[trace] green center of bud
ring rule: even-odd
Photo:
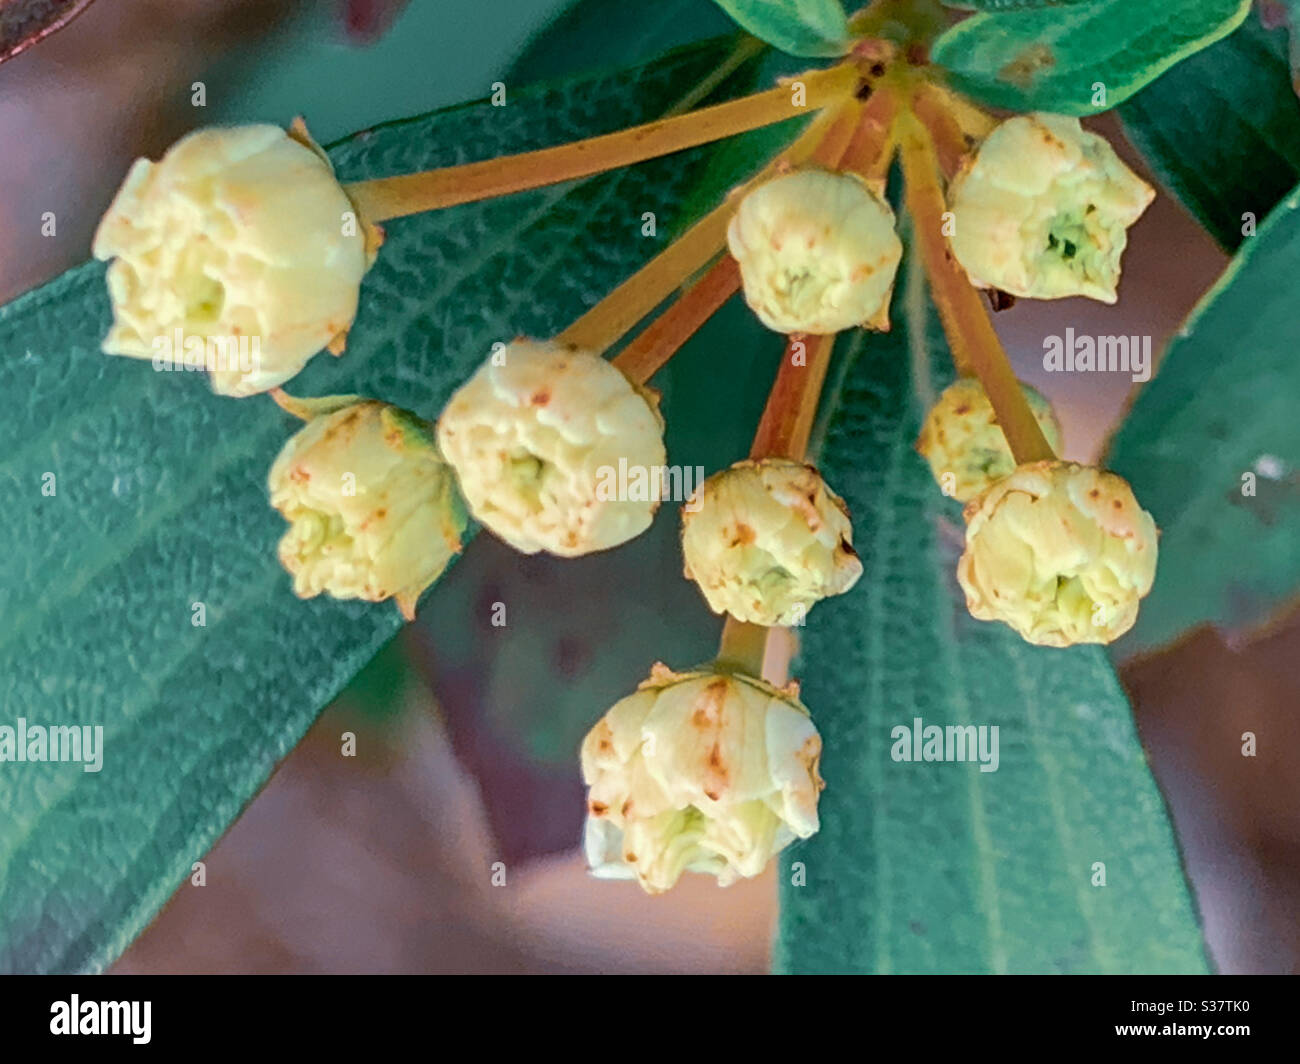
[[[1089,203],[1084,206],[1056,215],[1048,232],[1046,252],[1057,256],[1072,271],[1090,280],[1097,280],[1104,276],[1104,267],[1111,244],[1111,239],[1099,221],[1095,204]]]
[[[533,453],[525,451],[512,456],[509,461],[509,474],[514,487],[519,497],[525,501],[530,510],[537,511],[542,509],[541,496],[549,471],[550,464]]]

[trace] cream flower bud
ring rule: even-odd
[[[1048,461],[1024,464],[966,507],[966,547],[956,571],[972,615],[981,620],[1003,620],[1031,643],[1059,647],[1082,643],[1109,643],[1130,629],[1137,617],[1139,600],[1151,589],[1157,562],[1157,530],[1151,515],[1141,508],[1127,483],[1117,475],[1070,462]]]
[[[289,133],[270,124],[199,130],[181,139],[157,162],[137,159],[99,225],[92,249],[97,260],[114,259],[106,275],[115,320],[102,346],[106,353],[148,359],[164,356],[182,365],[198,351],[205,358],[215,392],[240,397],[271,389],[297,374],[311,357],[330,344],[337,354],[357,311],[360,282],[372,258],[366,232],[326,158],[297,123]]]
[[[916,445],[917,449],[928,461],[936,480],[946,495],[967,502],[1013,472],[1016,464],[988,399],[979,380],[963,376],[947,388],[927,415]],[[1061,430],[1049,402],[1029,385],[1021,384],[1022,390],[1033,414],[1054,452],[1060,452]]]
[[[438,439],[443,452],[455,468],[472,514],[504,541],[525,554],[544,550],[560,556],[576,556],[613,547],[638,535],[649,526],[660,501],[666,457],[661,420],[651,401],[616,367],[597,355],[555,344],[520,339],[494,355],[453,396],[438,421]],[[641,473],[622,491],[614,485],[623,469]]]
[[[953,217],[952,251],[975,285],[998,289],[1016,296],[1043,299],[1084,296],[1110,303],[1116,302],[1121,258],[1127,242],[1127,231],[1155,197],[1154,190],[1130,170],[1103,138],[1082,128],[1077,118],[1041,113],[1011,117],[997,126],[949,186],[949,202]]]
[[[432,426],[407,411],[376,401],[347,396],[300,401],[281,395],[280,404],[308,423],[286,442],[267,477],[271,504],[292,524],[279,544],[279,560],[292,576],[295,594],[306,599],[324,592],[336,598],[378,602],[393,597],[405,617],[412,620],[419,595],[437,579],[460,548],[467,517],[450,468],[441,458],[433,441]]]
[[[696,581],[713,611],[730,614],[738,620],[768,626],[801,624],[809,608],[820,599],[847,591],[859,578],[863,569],[852,547],[852,528],[845,505],[811,466],[785,459],[744,460],[704,481],[683,511],[682,542],[686,577]]]
[[[891,207],[857,175],[810,169],[777,176],[744,195],[728,228],[728,246],[739,265],[746,300],[765,326],[782,333],[828,334],[863,324],[888,328],[888,304],[902,250]]]
[[[635,878],[651,894],[670,889],[685,870],[715,875],[721,886],[761,873],[771,857],[796,838],[807,838],[818,830],[820,736],[793,686],[784,691],[746,675],[701,670],[678,675],[658,664],[636,692],[616,703],[586,737],[581,748],[582,771],[589,790],[585,848],[593,874],[605,878]]]

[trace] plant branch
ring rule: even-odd
[[[750,458],[783,457],[798,461],[804,461],[834,342],[834,335],[806,335],[790,337],[756,432],[750,452]]]
[[[361,217],[371,223],[572,180],[690,148],[806,114],[850,97],[860,79],[854,64],[846,63],[793,78],[804,86],[803,106],[795,106],[790,83],[742,98],[565,145],[424,172],[356,182],[344,187]]]
[[[602,352],[617,341],[692,275],[713,259],[725,245],[727,228],[732,212],[731,203],[724,203],[713,210],[576,320],[556,337],[557,341],[595,352]]]
[[[940,315],[958,371],[978,375],[1017,464],[1056,457],[1031,410],[990,319],[983,300],[953,256],[944,233],[945,204],[940,182],[936,151],[927,129],[909,111],[899,115],[900,152],[905,186],[905,199],[933,298]]]
[[[675,103],[672,107],[665,112],[664,117],[669,117],[690,111],[715,91],[747,62],[761,54],[768,47],[763,41],[746,33],[742,33],[741,38],[726,59]]]
[[[992,120],[978,112],[973,112],[988,122],[976,121],[973,127],[970,117],[963,119],[958,110],[960,98],[931,84],[923,84],[913,96],[913,112],[925,127],[933,142],[944,176],[950,179],[958,172],[963,161],[992,126]]]
[[[633,383],[643,384],[652,378],[702,325],[736,293],[740,286],[740,276],[737,261],[728,254],[722,257],[671,306],[612,360]]]
[[[881,85],[874,92],[861,111],[859,121],[841,159],[841,168],[858,174],[873,183],[884,181],[893,158],[894,148],[893,125],[899,110],[899,96],[890,85]]]
[[[956,175],[963,161],[973,146],[973,140],[968,138],[951,112],[941,106],[932,94],[918,92],[913,99],[913,112],[926,129],[932,141],[944,177],[950,179]]]
[[[771,170],[805,161],[829,168],[837,168],[854,137],[861,120],[863,106],[858,100],[850,100],[827,112],[823,132],[812,149],[806,153],[806,160],[796,160],[789,158],[789,152],[783,158],[776,160],[764,171],[762,176]]]
[[[948,113],[966,138],[973,142],[982,141],[998,125],[998,120],[968,98],[934,80],[921,80],[917,86],[918,95],[929,102],[930,106]]]

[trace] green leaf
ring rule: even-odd
[[[1300,389],[1300,332],[1294,280],[1300,273],[1300,189],[1293,191],[1243,246],[1218,282],[1201,300],[1164,355],[1155,378],[1144,387],[1111,444],[1108,465],[1130,481],[1140,502],[1153,514],[1162,533],[1156,583],[1133,630],[1120,645],[1125,652],[1151,651],[1205,622],[1232,628],[1254,626],[1291,600],[1300,587],[1300,557],[1294,531],[1300,523],[1300,431],[1295,398]]]
[[[1291,87],[1286,30],[1267,30],[1256,17],[1249,18],[1231,35],[1173,67],[1118,108],[1127,134],[1162,180],[1225,249],[1232,250],[1242,243],[1244,215],[1260,220],[1300,179],[1300,103]]]
[[[847,18],[839,0],[715,0],[740,26],[758,38],[791,55],[806,57],[830,57],[844,55],[851,46]]]
[[[1160,794],[1154,785],[1121,688],[1100,648],[1047,649],[1026,645],[1007,627],[970,618],[953,575],[962,540],[961,511],[941,495],[913,444],[923,411],[951,374],[950,361],[915,271],[900,286],[888,335],[865,335],[835,356],[845,368],[826,430],[818,466],[850,505],[865,575],[850,593],[823,602],[811,613],[796,674],[824,742],[821,832],[778,857],[782,907],[775,965],[784,972],[981,973],[1198,972],[1206,969],[1201,938]],[[999,727],[999,766],[983,773],[975,763],[907,762],[892,759],[893,728],[911,729],[916,717],[926,725]],[[1105,886],[1093,886],[1098,861],[1105,865]]]
[[[0,971],[100,970],[139,932],[306,730],[318,712],[399,627],[393,606],[294,599],[274,554],[284,524],[266,503],[265,470],[295,424],[266,398],[234,400],[213,396],[201,376],[153,372],[147,363],[102,356],[97,348],[110,320],[101,265],[87,263],[0,310],[0,392],[7,406],[0,428],[0,528],[7,559],[0,581],[0,668],[5,694],[0,724],[103,725],[103,771],[85,774],[76,764],[0,764]],[[396,221],[362,292],[361,309],[344,358],[318,357],[292,385],[295,395],[363,392],[432,416],[497,341],[523,334],[550,336],[645,260],[641,213],[651,211],[670,226],[710,152],[700,149],[583,182]],[[652,119],[717,66],[735,41],[726,39],[688,48],[642,66],[513,93],[505,109],[480,102],[366,131],[330,151],[343,181],[414,170],[554,144]],[[190,625],[195,602],[206,605],[206,628]],[[54,474],[57,495],[42,495],[46,472]]]
[[[1242,21],[1250,7],[1250,0],[1163,0],[1157,4],[1128,0],[1100,0],[1095,4],[978,14],[957,24],[937,40],[932,52],[933,61],[949,70],[956,87],[984,102],[1018,111],[1038,110],[1076,115],[1092,114],[1119,104],[1174,64],[1226,35]],[[1098,95],[1098,85],[1105,87],[1104,100]]]
[[[987,12],[999,12],[1028,9],[1061,7],[1105,2],[1105,0],[941,0],[949,7]]]

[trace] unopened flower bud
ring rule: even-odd
[[[976,619],[1004,621],[1031,643],[1059,647],[1082,643],[1109,643],[1133,627],[1140,601],[1152,587],[1157,561],[1157,530],[1151,515],[1141,508],[1127,483],[1117,475],[1070,462],[1044,461],[1022,465],[966,507],[966,548],[956,571],[971,613]]]
[[[1013,472],[1016,464],[993,409],[979,380],[963,376],[947,388],[927,415],[916,445],[917,449],[928,461],[936,480],[944,493],[965,503]],[[1030,386],[1022,383],[1021,387],[1032,412],[1052,450],[1058,452],[1061,445],[1061,431],[1049,402]]]
[[[635,879],[651,894],[670,889],[685,870],[713,875],[722,886],[760,873],[771,858],[793,839],[809,837],[818,830],[820,736],[793,688],[782,690],[746,675],[706,670],[677,674],[658,664],[636,692],[616,703],[586,737],[581,748],[582,771],[589,790],[585,847],[590,868],[597,877]]]
[[[106,353],[148,359],[163,357],[180,364],[205,364],[216,393],[241,397],[272,389],[297,374],[311,357],[327,346],[338,353],[357,311],[360,282],[372,258],[366,231],[325,156],[298,123],[289,133],[270,124],[204,129],[182,138],[157,162],[137,159],[101,222],[92,245],[96,259],[114,259],[106,275],[115,320],[102,346]]]
[[[682,542],[686,576],[697,583],[713,611],[730,614],[738,620],[768,626],[801,624],[812,605],[823,598],[845,592],[859,579],[863,568],[852,546],[852,528],[845,505],[811,466],[786,459],[769,458],[741,461],[704,481],[683,511]]]
[[[472,515],[513,548],[528,554],[543,550],[562,556],[576,556],[613,547],[638,535],[648,527],[661,499],[666,458],[661,420],[651,401],[616,367],[598,355],[553,344],[519,339],[493,356],[456,392],[438,420],[438,438],[442,451],[455,468]]]
[[[739,265],[746,300],[765,326],[782,333],[829,334],[863,324],[887,329],[889,301],[902,250],[891,207],[857,175],[812,169],[781,175],[761,184],[743,197],[727,231],[730,250]]]
[[[1108,303],[1115,303],[1127,228],[1135,222],[1154,198],[1155,191],[1121,161],[1105,139],[1082,128],[1077,118],[1039,113],[1012,117],[997,125],[950,185],[949,202],[953,217],[952,251],[975,285],[997,289],[1020,297],[1046,299],[1083,295]]]
[[[439,454],[433,439],[433,426],[400,408],[350,395],[300,401],[282,395],[280,405],[308,421],[283,447],[268,476],[270,502],[292,524],[279,544],[279,560],[292,576],[295,594],[306,599],[324,592],[336,598],[379,602],[393,597],[405,618],[412,619],[419,596],[438,578],[459,549],[468,517],[456,489],[453,472]]]

